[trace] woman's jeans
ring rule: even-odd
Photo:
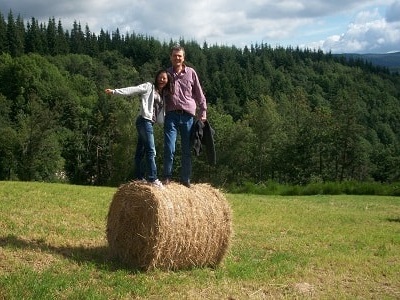
[[[155,161],[156,152],[154,139],[153,124],[151,121],[139,116],[136,121],[136,126],[138,134],[138,138],[135,156],[135,169],[134,171],[135,179],[144,179],[146,169],[147,167],[147,177],[148,181],[153,182],[157,179],[157,169]],[[146,158],[144,164],[143,158]]]
[[[164,122],[164,167],[163,171],[165,178],[171,178],[176,144],[177,135],[179,131],[181,139],[181,164],[180,181],[186,183],[190,183],[190,178],[192,169],[191,152],[191,131],[194,120],[194,118],[191,114],[181,111],[171,111],[166,114]]]

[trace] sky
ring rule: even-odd
[[[65,1],[45,0],[0,0],[0,10],[7,22],[8,12],[13,11],[14,17],[20,15],[26,24],[33,17],[41,23],[47,24],[49,19],[54,17],[57,23],[59,19],[64,29],[70,31],[75,20],[81,24],[83,31],[88,24],[90,30],[98,35],[101,29],[110,33],[114,32],[118,29],[121,35],[136,33],[152,37],[162,42],[177,41],[181,39],[188,41],[196,41],[201,47],[205,41],[209,45],[244,47],[259,44],[266,44],[272,47],[286,47],[315,49],[336,54],[343,53],[384,53],[400,51],[400,0],[272,0],[210,0],[182,1],[158,0],[69,0]]]

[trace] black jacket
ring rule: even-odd
[[[205,146],[208,163],[211,165],[216,165],[216,155],[214,141],[214,137],[215,131],[211,127],[208,121],[203,122],[199,120],[197,120],[192,127],[191,140],[196,157],[199,156],[203,149],[203,146]]]

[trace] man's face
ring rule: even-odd
[[[175,68],[178,67],[182,66],[182,65],[184,61],[184,54],[182,50],[173,50],[173,51],[170,58],[172,64]]]

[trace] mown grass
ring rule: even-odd
[[[226,194],[233,211],[234,234],[230,250],[221,265],[215,269],[206,269],[195,268],[190,270],[141,272],[130,269],[109,257],[105,235],[106,218],[109,204],[116,188],[108,188],[25,182],[0,182],[0,299],[294,299],[400,299],[400,198],[389,196],[355,196],[345,195],[323,196],[268,196],[245,194]]]

